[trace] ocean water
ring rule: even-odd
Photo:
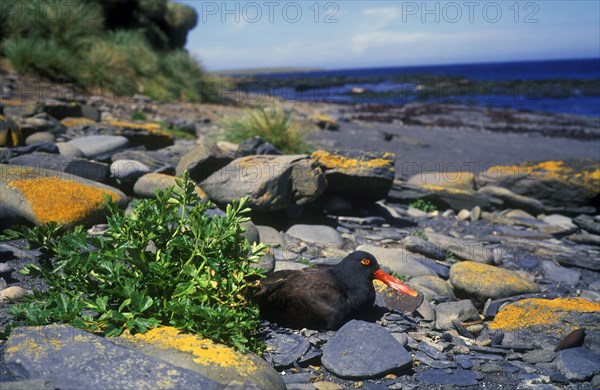
[[[399,105],[418,100],[495,107],[508,107],[521,110],[600,116],[600,58],[589,59],[449,65],[348,69],[256,75],[257,84],[248,88],[256,88],[256,92],[285,98],[289,100],[320,101],[339,103],[358,103]],[[419,76],[434,77],[461,77],[469,80],[472,84],[459,90],[458,84],[448,83],[424,91],[419,84]],[[577,80],[590,80],[593,87],[586,87],[587,92],[579,90]],[[510,87],[498,88],[499,83],[511,81]],[[365,89],[363,94],[351,93],[357,88]],[[312,85],[308,88],[297,87],[308,81]],[[415,82],[406,82],[406,76],[415,77]]]

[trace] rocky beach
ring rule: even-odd
[[[57,84],[3,73],[0,106],[0,233],[19,224],[38,225],[56,221],[68,226],[84,225],[89,236],[102,236],[107,230],[103,193],[127,211],[140,199],[156,197],[155,189],[167,189],[186,170],[196,184],[195,193],[220,207],[247,195],[252,221],[245,224],[247,240],[270,246],[258,265],[266,271],[332,266],[356,249],[372,253],[382,266],[420,293],[417,298],[403,297],[376,281],[376,305],[335,331],[289,329],[263,321],[260,336],[267,348],[261,357],[167,327],[106,338],[63,324],[15,328],[0,339],[0,389],[154,388],[251,389],[417,389],[454,388],[591,389],[600,386],[600,126],[599,117],[423,102],[394,106],[357,104],[351,105],[228,97],[221,104],[162,103],[142,95],[127,97],[83,93],[66,84]],[[300,119],[312,151],[287,156],[263,139],[251,138],[237,145],[223,140],[223,118],[239,116],[248,107],[268,103],[292,112]],[[23,239],[0,242],[0,330],[8,329],[14,320],[7,310],[27,294],[48,288],[41,279],[19,273],[27,263],[40,263],[41,251],[26,249]]]

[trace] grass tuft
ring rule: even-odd
[[[258,136],[270,143],[283,152],[289,154],[297,154],[308,153],[310,150],[309,144],[305,141],[306,133],[302,132],[301,125],[299,121],[294,117],[292,112],[277,108],[262,108],[246,111],[242,117],[238,118],[229,118],[224,120],[225,134],[225,138],[230,141],[239,143],[251,137]]]

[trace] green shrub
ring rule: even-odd
[[[74,80],[76,76],[76,64],[73,60],[73,53],[53,39],[41,40],[37,38],[19,38],[19,39],[4,40],[4,51],[16,71],[25,74],[35,74],[55,80]]]
[[[423,199],[417,199],[409,204],[409,207],[418,209],[425,212],[432,212],[438,209],[435,205],[428,201]]]
[[[414,232],[413,231],[413,236],[417,237],[425,241],[428,241],[428,237],[427,236],[423,231],[418,230]]]
[[[134,120],[142,120],[142,121],[147,119],[146,115],[143,112],[139,111],[134,111],[131,115],[131,119]]]
[[[30,325],[41,325],[58,321],[67,322],[86,330],[100,332],[107,336],[119,334],[125,329],[135,332],[142,332],[162,324],[197,333],[216,341],[226,343],[242,350],[261,348],[255,337],[260,322],[258,309],[248,298],[255,279],[262,277],[263,271],[253,267],[264,249],[264,245],[252,245],[242,236],[243,230],[239,223],[248,221],[244,199],[227,207],[225,217],[209,216],[206,212],[212,205],[199,199],[194,190],[194,186],[186,172],[175,188],[157,192],[157,199],[142,199],[128,216],[115,204],[107,200],[110,213],[108,220],[109,227],[103,236],[87,236],[83,225],[67,231],[56,224],[8,231],[4,239],[27,238],[32,246],[42,248],[41,265],[29,264],[23,269],[22,273],[42,277],[50,288],[47,292],[38,292],[11,308],[11,313]]]
[[[306,134],[302,133],[300,123],[294,118],[292,113],[278,108],[274,108],[266,109],[261,107],[247,112],[241,118],[229,118],[224,121],[225,132],[224,137],[231,141],[239,143],[251,137],[258,136],[270,143],[283,152],[288,154],[305,153],[309,151],[309,146],[305,141]]]

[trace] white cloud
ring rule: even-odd
[[[368,25],[366,24],[367,28],[372,31],[382,29],[401,16],[401,9],[394,7],[384,7],[382,8],[369,8],[362,11],[363,14],[369,17]]]

